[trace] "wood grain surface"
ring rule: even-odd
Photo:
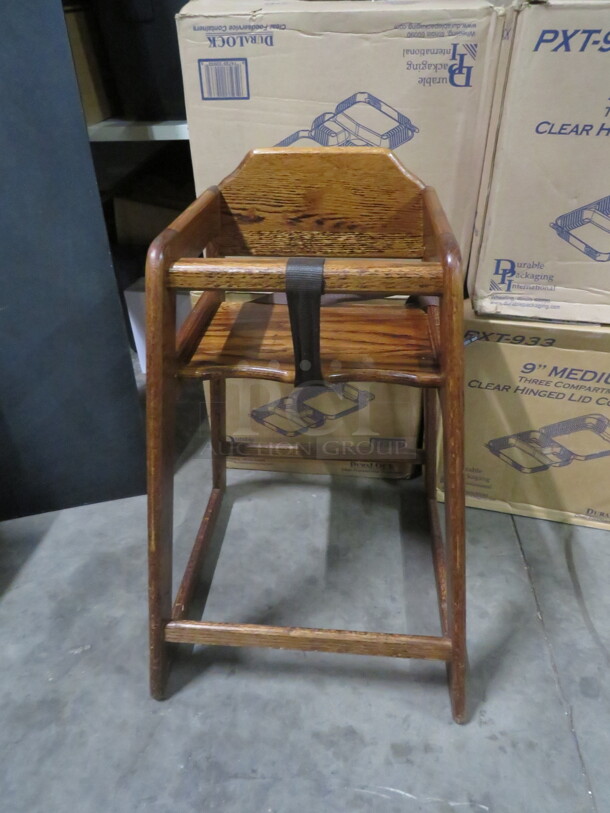
[[[172,620],[178,620],[183,619],[187,613],[196,591],[200,578],[200,574],[205,558],[210,546],[210,542],[216,523],[222,502],[223,488],[213,488],[185,569],[182,580],[174,601],[172,613]]]
[[[415,384],[420,376],[424,386],[439,383],[439,367],[431,346],[426,312],[415,308],[356,305],[348,308],[328,307],[321,309],[321,356],[324,376],[329,380],[359,380],[378,381],[390,379],[395,383],[403,379],[404,383]],[[270,305],[253,302],[241,303],[224,302],[220,305],[206,333],[188,365],[180,369],[180,376],[205,377],[213,373],[241,377],[239,369],[254,368],[254,377],[265,377],[275,380],[289,380],[294,377],[294,361],[288,309],[282,305]],[[362,378],[366,370],[370,377]]]
[[[415,292],[428,295],[436,295],[442,293],[443,273],[441,264],[397,259],[330,258],[326,260],[324,267],[324,289],[326,293],[349,293],[410,294]],[[283,292],[285,288],[287,258],[230,258],[184,258],[173,264],[169,271],[168,285],[173,288]]]
[[[279,150],[255,150],[248,155],[237,170],[220,184],[222,236],[218,244],[221,255],[318,256],[421,257],[424,249],[423,230],[422,183],[404,169],[388,151],[374,148],[326,148],[314,151],[316,168],[312,173],[311,151],[287,148]]]
[[[449,660],[451,656],[451,641],[445,637],[406,635],[360,631],[267,626],[246,624],[236,624],[188,621],[173,621],[167,625],[165,635],[167,642],[230,646],[249,646],[333,652],[395,657]]]
[[[439,258],[443,266],[445,277],[443,294],[439,301],[438,322],[439,355],[444,378],[440,391],[445,487],[445,564],[447,607],[446,621],[448,633],[453,643],[452,657],[448,665],[448,675],[453,717],[459,723],[467,719],[466,698],[467,659],[466,640],[465,495],[464,484],[464,361],[463,338],[463,281],[460,250],[434,188],[426,187],[423,194],[425,213],[426,258]]]
[[[178,364],[188,363],[201,340],[201,337],[211,322],[223,299],[222,291],[212,291],[203,292],[179,330],[176,340],[176,353]]]

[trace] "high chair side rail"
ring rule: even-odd
[[[166,292],[168,271],[179,257],[199,257],[204,249],[219,235],[221,226],[220,207],[220,194],[217,187],[211,187],[203,193],[154,240],[148,251],[146,270],[147,300],[147,329],[154,337],[160,328],[158,307],[162,309],[162,301],[174,301],[175,291]],[[185,363],[190,359],[203,333],[211,321],[223,298],[221,291],[212,291],[204,294],[190,313],[176,338],[176,362]],[[147,365],[154,364],[154,360],[148,359]],[[184,286],[192,288],[197,286]]]
[[[426,259],[438,258],[443,268],[444,280],[444,292],[438,305],[428,309],[433,344],[438,347],[443,385],[439,390],[442,417],[444,478],[445,482],[445,522],[447,546],[441,544],[436,506],[428,492],[428,502],[433,530],[433,551],[443,630],[453,640],[452,659],[448,665],[448,675],[454,719],[462,722],[465,718],[465,676],[467,669],[466,635],[465,538],[464,460],[464,369],[463,346],[463,280],[460,251],[434,188],[426,187],[424,191],[424,255]],[[436,407],[432,393],[425,396],[425,405],[430,423],[436,424]],[[435,461],[430,460],[426,471],[428,491],[433,490]]]

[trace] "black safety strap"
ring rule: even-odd
[[[320,355],[320,306],[324,283],[324,258],[292,258],[287,261],[286,272],[286,291],[293,343],[295,367],[295,386],[323,383]]]

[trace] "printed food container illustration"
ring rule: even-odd
[[[281,141],[275,146],[373,146],[394,149],[412,139],[419,130],[407,117],[385,102],[367,92],[357,92],[339,103],[333,112],[325,112],[315,118],[309,130],[299,130]]]
[[[576,460],[584,461],[610,455],[610,420],[601,414],[589,414],[560,421],[540,428],[490,440],[486,445],[491,452],[517,470],[523,473],[536,473],[550,468],[568,465]]]
[[[335,420],[365,407],[374,397],[372,393],[347,384],[332,386],[308,386],[298,387],[289,395],[265,405],[252,410],[250,414],[255,421],[287,437],[294,437],[323,426],[327,420]]]
[[[601,199],[569,212],[560,216],[550,225],[561,238],[595,261],[606,262],[610,261],[610,195]]]

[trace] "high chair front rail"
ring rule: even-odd
[[[446,662],[453,718],[464,723],[466,674],[463,415],[462,274],[458,246],[434,190],[406,171],[388,150],[355,148],[274,148],[250,152],[238,169],[217,187],[207,190],[151,244],[147,262],[147,396],[150,654],[151,695],[164,698],[173,644],[267,647],[440,660]],[[238,450],[225,436],[225,378],[244,377],[290,382],[302,375],[296,366],[298,339],[293,306],[224,301],[225,291],[285,292],[292,258],[314,258],[326,293],[401,294],[419,297],[417,307],[393,308],[358,302],[352,307],[323,306],[319,311],[319,327],[311,339],[316,366],[327,384],[358,381],[390,382],[424,389],[424,448],[407,456],[424,464],[441,629],[439,636],[220,623],[188,619],[226,486],[226,456]],[[210,380],[210,416],[212,456],[212,491],[178,593],[172,598],[172,545],[175,399],[180,378]],[[444,541],[437,509],[435,457],[439,400],[441,408],[446,507]],[[176,337],[175,291],[186,288],[205,291]],[[308,456],[301,443],[245,444],[242,454]]]

